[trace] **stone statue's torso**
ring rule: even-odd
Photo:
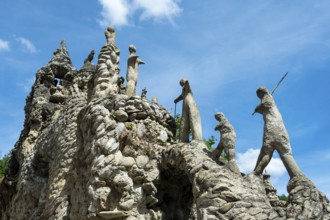
[[[264,139],[267,139],[279,143],[283,141],[289,141],[289,137],[284,124],[283,121],[282,117],[278,109],[272,96],[268,94],[269,95],[265,95],[262,99],[261,104],[263,108],[264,128]]]

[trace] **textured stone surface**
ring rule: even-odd
[[[137,96],[130,97],[123,94],[110,94],[101,88],[97,88],[99,76],[92,68],[82,68],[79,72],[72,66],[64,41],[51,61],[37,72],[36,80],[26,101],[24,128],[14,149],[9,165],[9,170],[0,187],[0,214],[2,220],[17,219],[70,219],[74,220],[95,219],[126,219],[130,220],[145,219],[157,220],[188,219],[329,219],[329,200],[321,193],[307,177],[297,176],[291,179],[288,186],[289,201],[281,206],[276,205],[274,195],[269,195],[273,190],[271,183],[263,182],[259,175],[250,174],[244,177],[225,166],[221,166],[212,159],[212,155],[201,140],[188,143],[178,143],[174,140],[175,128],[175,121],[168,111],[159,105],[155,99],[151,101]],[[107,43],[113,43],[114,37],[112,31]],[[103,55],[99,55],[99,63],[102,63]],[[55,94],[63,100],[52,98]],[[87,104],[87,97],[91,98]]]

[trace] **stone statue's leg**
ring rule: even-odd
[[[233,148],[229,148],[231,149],[227,149],[226,151],[228,158],[228,166],[231,171],[235,173],[240,174],[240,171],[235,159],[235,149]]]
[[[179,140],[182,142],[189,142],[190,125],[189,120],[189,114],[187,106],[184,106],[183,107],[182,115],[181,119],[179,135]],[[184,103],[182,104],[184,105]]]
[[[137,85],[137,81],[135,81],[134,84],[134,88],[133,92],[134,96],[133,94],[134,97],[137,93],[136,92]]]
[[[219,143],[216,149],[212,152],[212,156],[214,160],[215,159],[218,163],[219,160],[220,155],[221,156],[223,149],[223,145],[220,143]]]
[[[135,96],[136,94],[134,93],[135,89],[135,82],[132,80],[131,80],[127,82],[126,95],[130,97],[131,96]]]
[[[190,124],[192,135],[192,139],[195,140],[201,141],[203,140],[202,133],[202,129],[200,115],[197,107],[195,104],[191,104],[190,106],[189,104],[190,116]]]
[[[300,169],[294,159],[292,154],[290,144],[286,143],[288,144],[282,144],[279,148],[278,146],[278,151],[281,159],[289,174],[290,178],[292,178],[302,173]]]
[[[263,145],[263,147],[262,147],[257,161],[256,166],[254,170],[254,173],[258,175],[261,175],[263,171],[270,161],[272,157],[274,150],[274,148],[269,145]]]

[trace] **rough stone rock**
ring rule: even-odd
[[[115,94],[101,93],[108,90],[101,90],[93,95],[94,89],[103,84],[100,75],[95,79],[92,73],[82,71],[78,72],[72,66],[65,44],[63,42],[60,47],[54,54],[54,58],[37,72],[35,82],[29,95],[26,100],[24,128],[16,144],[9,162],[8,172],[0,187],[0,218],[4,220],[15,219],[69,219],[73,220],[102,219],[125,219],[129,220],[146,219],[158,220],[185,219],[330,219],[329,201],[306,176],[298,176],[290,180],[288,187],[289,199],[285,207],[273,206],[272,199],[267,192],[271,187],[264,183],[261,177],[257,175],[240,176],[229,169],[216,163],[202,140],[188,143],[176,143],[175,138],[175,120],[167,110],[155,101],[150,102],[145,98]],[[98,64],[104,63],[109,59],[118,62],[119,56],[109,54],[109,47],[105,46],[101,51]],[[51,102],[51,97],[58,92],[67,98],[61,102]],[[127,115],[128,119],[123,120],[123,116]],[[60,81],[60,88],[55,81]]]

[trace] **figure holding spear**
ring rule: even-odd
[[[263,145],[260,152],[255,168],[253,172],[257,175],[261,175],[263,171],[270,161],[272,157],[274,151],[277,150],[284,165],[286,169],[289,174],[290,178],[302,174],[301,170],[299,168],[293,157],[288,133],[287,132],[280,113],[276,105],[271,93],[269,93],[266,87],[261,87],[256,91],[257,95],[262,102],[255,108],[255,112],[263,115],[264,120],[264,124]],[[272,92],[273,93],[278,86],[286,75],[280,80],[280,81]]]

